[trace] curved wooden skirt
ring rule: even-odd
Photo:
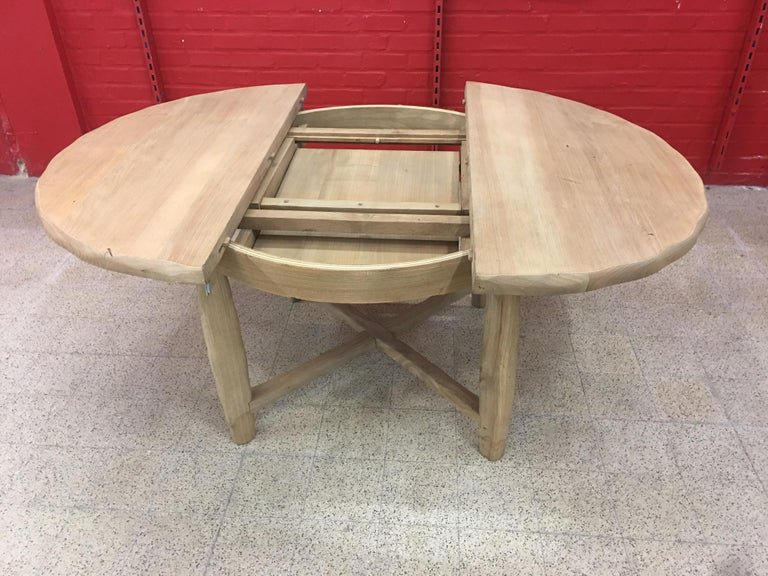
[[[417,260],[387,264],[357,265],[326,264],[282,257],[230,242],[220,263],[220,269],[225,275],[254,287],[274,294],[311,301],[354,304],[395,302],[413,300],[471,289],[471,267],[468,250],[459,250],[447,254]]]

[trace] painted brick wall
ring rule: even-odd
[[[475,0],[468,2],[445,0],[443,55],[442,106],[460,109],[464,81],[481,80],[547,91],[607,109],[660,134],[685,155],[702,174],[706,170],[754,1],[748,0]],[[157,49],[157,62],[167,98],[174,99],[190,94],[245,85],[300,81],[309,84],[307,107],[373,102],[430,105],[434,0],[144,0]],[[128,0],[46,0],[51,4],[87,130],[153,102],[132,6]],[[759,182],[768,179],[765,163],[768,116],[766,101],[766,53],[737,124],[723,171],[713,177],[721,182],[731,177]],[[764,53],[768,39],[760,45]]]
[[[150,0],[145,3],[156,44],[158,63],[167,98],[172,99],[202,92],[255,84],[306,82],[310,88],[306,107],[376,102],[428,105],[430,100],[434,2],[430,0],[261,0],[257,2],[249,0],[198,0],[192,3],[175,0]],[[74,78],[80,89],[82,106],[88,127],[92,128],[120,115],[152,103],[131,3],[119,0],[111,4],[94,0],[52,0]]]

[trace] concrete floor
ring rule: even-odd
[[[0,177],[0,529],[0,574],[610,574],[768,574],[768,190],[718,187],[708,191],[713,213],[700,241],[688,256],[651,278],[585,295],[525,299],[517,407],[506,457],[498,463],[487,463],[475,450],[472,424],[383,356],[368,355],[258,414],[258,438],[243,448],[230,443],[215,395],[197,314],[194,289],[109,273],[82,263],[46,239],[33,210],[33,180]],[[254,382],[345,339],[347,329],[314,307],[235,286]],[[410,334],[408,341],[467,384],[476,379],[482,315],[465,300]]]

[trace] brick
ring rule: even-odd
[[[409,56],[405,53],[377,52],[370,52],[362,55],[362,67],[366,70],[377,70],[400,69],[407,68],[409,63]]]
[[[375,88],[383,86],[386,78],[391,75],[381,72],[349,72],[344,75],[344,84],[351,87],[358,87]]]
[[[321,12],[337,11],[341,9],[342,5],[341,0],[295,0],[295,6],[297,11],[311,11],[320,13]]]
[[[361,30],[380,31],[396,31],[406,29],[406,18],[401,15],[380,14],[374,13],[363,15],[361,22]]]

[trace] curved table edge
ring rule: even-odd
[[[522,296],[539,295],[551,295],[586,292],[617,284],[641,279],[654,273],[684,256],[695,244],[709,216],[709,207],[705,204],[702,212],[690,235],[677,243],[669,245],[652,258],[627,264],[599,270],[579,272],[570,274],[549,274],[491,277],[486,278],[475,276],[473,284],[473,292],[503,295],[518,295]]]

